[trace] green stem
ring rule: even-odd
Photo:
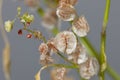
[[[114,80],[120,80],[120,75],[113,70],[108,64],[107,66],[107,70],[106,68],[107,72],[109,72],[109,75],[112,75],[110,76],[114,78]]]
[[[64,56],[59,52],[57,54],[63,59],[69,63],[75,66],[76,66],[78,65],[70,61]]]
[[[107,65],[106,52],[106,30],[109,18],[110,6],[111,0],[106,0],[106,5],[105,10],[103,23],[101,35],[101,47],[100,60],[100,80],[104,80],[104,76]]]

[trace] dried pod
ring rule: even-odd
[[[52,38],[51,39],[47,41],[47,44],[51,53],[55,52],[56,54],[57,52],[57,50],[55,46],[55,40],[56,39]]]
[[[97,59],[92,57],[90,58],[84,63],[80,65],[80,73],[81,77],[85,79],[89,79],[93,76],[98,74],[99,69],[99,65]]]
[[[76,36],[74,35],[75,34],[69,31],[64,31],[62,32],[61,32],[58,34],[57,35],[55,38],[55,45],[56,49],[57,49],[62,52],[64,53],[71,54],[76,48],[77,43]]]
[[[53,58],[48,54],[41,54],[40,57],[40,62],[42,65],[46,65],[50,63],[53,63]]]
[[[48,52],[48,48],[47,44],[43,43],[41,43],[39,47],[39,49],[38,49],[41,54],[47,54]]]
[[[26,6],[34,8],[37,7],[39,4],[39,0],[24,0],[25,5],[28,5]]]
[[[87,22],[87,21],[84,16],[79,17],[78,19],[74,20],[74,22],[72,24],[72,28],[75,33],[79,36],[82,37],[86,36],[89,31],[89,26]]]
[[[78,56],[77,64],[81,64],[87,61],[88,59],[88,55],[85,47],[83,45],[81,48],[80,54]]]
[[[42,23],[43,27],[44,27],[48,29],[52,29],[56,26],[58,22],[58,18],[56,14],[55,10],[50,10],[46,11],[46,12],[42,19]]]
[[[53,69],[51,73],[51,76],[52,80],[64,80],[66,73],[66,69],[64,67],[60,67],[62,68]]]
[[[57,9],[56,13],[58,17],[64,21],[71,21],[75,19],[76,15],[76,14],[75,10],[73,6],[69,4],[62,3]]]
[[[81,44],[77,44],[77,46],[75,50],[72,54],[68,55],[68,60],[70,60],[77,64],[81,64],[87,61],[88,57],[86,50]]]
[[[77,2],[79,0],[60,0],[59,3],[59,4],[64,3],[69,4],[74,6]]]

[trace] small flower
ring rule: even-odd
[[[43,27],[44,27],[51,30],[52,29],[56,26],[58,22],[58,18],[56,14],[55,10],[50,10],[46,11],[46,12],[42,19],[42,23]]]
[[[64,3],[69,4],[74,6],[77,2],[79,0],[60,0],[59,3],[59,4]]]
[[[59,18],[65,21],[70,21],[74,20],[74,19],[76,16],[75,10],[73,6],[69,4],[62,3],[57,9],[56,13]]]
[[[7,20],[9,21],[6,21],[4,25],[5,29],[7,32],[11,32],[11,31],[13,28],[13,21]]]
[[[99,69],[99,65],[97,60],[95,60],[97,59],[92,57],[90,58],[84,63],[80,65],[80,73],[81,77],[85,79],[89,79],[93,76],[98,74]]]
[[[36,32],[35,30],[33,36],[34,34],[34,38],[39,39],[43,38],[42,37],[42,33],[41,32],[36,30]]]
[[[43,43],[41,43],[39,47],[39,49],[38,49],[41,54],[47,54],[48,52],[48,48],[47,44]]]
[[[82,17],[78,17],[80,18],[76,20],[72,23],[72,28],[75,33],[79,36],[82,37],[86,36],[89,31],[89,26],[84,16],[80,16]]]
[[[58,33],[56,37],[55,38],[55,45],[56,49],[57,49],[62,52],[64,53],[71,54],[76,48],[77,43],[76,36],[74,35],[75,34],[69,31],[64,31],[59,33]]]
[[[34,17],[34,15],[31,15],[27,13],[26,13],[22,15],[21,20],[22,23],[26,23],[27,26],[29,22],[29,25],[32,21],[33,23]]]

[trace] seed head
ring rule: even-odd
[[[38,49],[41,54],[47,54],[48,52],[48,48],[47,44],[43,43],[41,43],[39,47],[39,49]]]
[[[98,74],[99,69],[99,65],[97,60],[95,60],[97,59],[92,57],[90,58],[84,63],[80,65],[80,73],[81,77],[85,79],[89,79],[93,76],[97,74]]]
[[[58,33],[56,37],[55,38],[55,45],[56,49],[57,49],[62,52],[65,53],[70,54],[75,50],[77,43],[76,37],[72,32],[68,31],[64,31],[59,33]]]
[[[58,17],[64,21],[70,21],[74,20],[74,19],[76,16],[75,10],[73,6],[69,4],[62,3],[57,9],[56,13]]]
[[[87,22],[87,21],[84,16],[80,16],[82,17],[78,17],[80,18],[76,20],[72,23],[72,28],[75,33],[79,36],[82,37],[86,36],[89,31],[89,26]]]

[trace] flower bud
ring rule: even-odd
[[[28,22],[30,24],[32,21],[33,23],[34,17],[34,15],[31,15],[27,13],[26,13],[22,15],[21,20],[22,23],[26,23],[28,26]]]
[[[99,65],[97,59],[92,57],[90,58],[84,63],[80,65],[80,73],[81,77],[85,79],[89,79],[93,76],[98,74],[99,69]]]
[[[76,16],[75,10],[73,6],[68,4],[62,3],[57,9],[56,13],[58,17],[64,21],[70,21],[74,20],[74,19]]]
[[[80,18],[76,20],[72,23],[72,28],[75,33],[79,36],[82,37],[86,36],[89,31],[89,26],[84,16],[80,16],[82,17],[78,17]]]
[[[7,21],[6,21],[4,25],[5,29],[7,32],[11,32],[11,31],[13,28],[13,22],[9,20]]]
[[[65,53],[70,54],[75,50],[77,43],[76,36],[74,35],[75,34],[69,31],[64,31],[59,33],[58,33],[56,37],[55,38],[55,45],[56,49],[57,49],[62,52]]]

